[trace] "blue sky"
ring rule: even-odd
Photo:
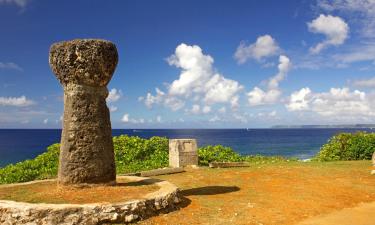
[[[268,127],[273,125],[375,123],[375,72],[375,2],[370,0],[264,1],[181,1],[164,0],[156,1],[78,1],[0,0],[0,123],[0,128],[60,128],[63,109],[63,90],[48,66],[49,47],[54,42],[79,38],[101,38],[114,42],[118,48],[120,60],[115,73],[108,87],[110,95],[106,102],[111,110],[112,128],[221,128]]]

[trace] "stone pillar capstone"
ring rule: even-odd
[[[116,180],[116,172],[109,111],[106,104],[106,98],[109,94],[106,86],[110,80],[116,68],[118,60],[118,53],[115,45],[109,41],[94,39],[77,39],[70,41],[66,41],[53,44],[50,49],[49,59],[49,63],[57,78],[63,87],[64,91],[64,106],[63,127],[61,139],[58,179],[58,183],[64,185],[105,184],[114,184]]]

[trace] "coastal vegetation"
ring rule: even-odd
[[[327,143],[323,145],[318,153],[313,160],[320,161],[327,161],[350,160],[370,160],[375,150],[375,133],[358,132],[356,133],[341,133],[332,137]]]
[[[116,170],[118,174],[134,172],[166,167],[168,166],[168,139],[165,137],[153,137],[149,139],[125,135],[121,135],[113,138],[116,166]],[[359,132],[354,134],[348,133],[342,133],[332,137],[321,149],[319,153],[314,157],[313,161],[361,160],[366,160],[371,159],[372,154],[375,150],[375,134],[371,133]],[[53,144],[47,148],[47,151],[33,159],[23,161],[15,164],[11,164],[3,168],[0,168],[0,184],[19,182],[25,182],[38,179],[46,179],[56,177],[58,169],[58,161],[60,144]],[[199,164],[205,166],[214,161],[223,162],[247,161],[256,164],[265,164],[279,162],[284,162],[297,161],[297,158],[286,158],[278,156],[263,156],[259,155],[251,156],[241,155],[229,147],[219,145],[211,146],[212,145],[198,148]]]

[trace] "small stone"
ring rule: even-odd
[[[157,201],[155,201],[154,205],[157,210],[161,209],[160,203]]]
[[[114,221],[118,220],[119,214],[118,213],[114,213],[112,217],[112,221]]]
[[[138,207],[139,209],[138,205],[138,202],[134,203],[131,205],[131,211],[135,211]]]
[[[138,215],[133,214],[129,214],[131,215],[125,216],[125,222],[131,222],[137,219],[138,219]]]
[[[11,215],[13,216],[11,217],[15,218],[19,218],[20,216],[20,215],[15,213]]]
[[[180,203],[180,199],[176,196],[174,199],[174,203]]]
[[[116,209],[113,207],[110,207],[106,208],[102,211],[105,213],[110,213],[115,211]]]
[[[130,206],[128,205],[126,205],[122,207],[121,210],[122,210],[126,211],[130,209]]]

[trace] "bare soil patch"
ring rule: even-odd
[[[375,220],[373,216],[375,209],[375,202],[370,203],[364,203],[352,208],[347,208],[330,213],[326,215],[320,215],[316,217],[310,218],[298,224],[299,225],[355,225],[375,225]]]
[[[157,225],[224,224],[233,224],[237,225],[248,224],[266,225],[273,224],[296,224],[309,218],[334,212],[346,208],[350,208],[361,204],[375,201],[375,176],[370,175],[371,167],[371,161],[354,161],[350,162],[332,162],[328,163],[308,162],[292,162],[269,164],[255,164],[246,168],[208,169],[210,168],[188,169],[186,173],[160,176],[157,177],[175,184],[182,189],[184,200],[180,210],[150,218],[138,223],[142,225]]]
[[[117,185],[113,186],[102,186],[81,188],[63,187],[58,186],[56,181],[47,181],[38,183],[7,187],[0,187],[0,200],[9,200],[21,202],[36,203],[68,204],[106,203],[111,203],[122,202],[134,199],[141,199],[148,194],[159,190],[159,188],[156,184],[152,184],[145,182],[130,182],[125,179],[117,179]]]

